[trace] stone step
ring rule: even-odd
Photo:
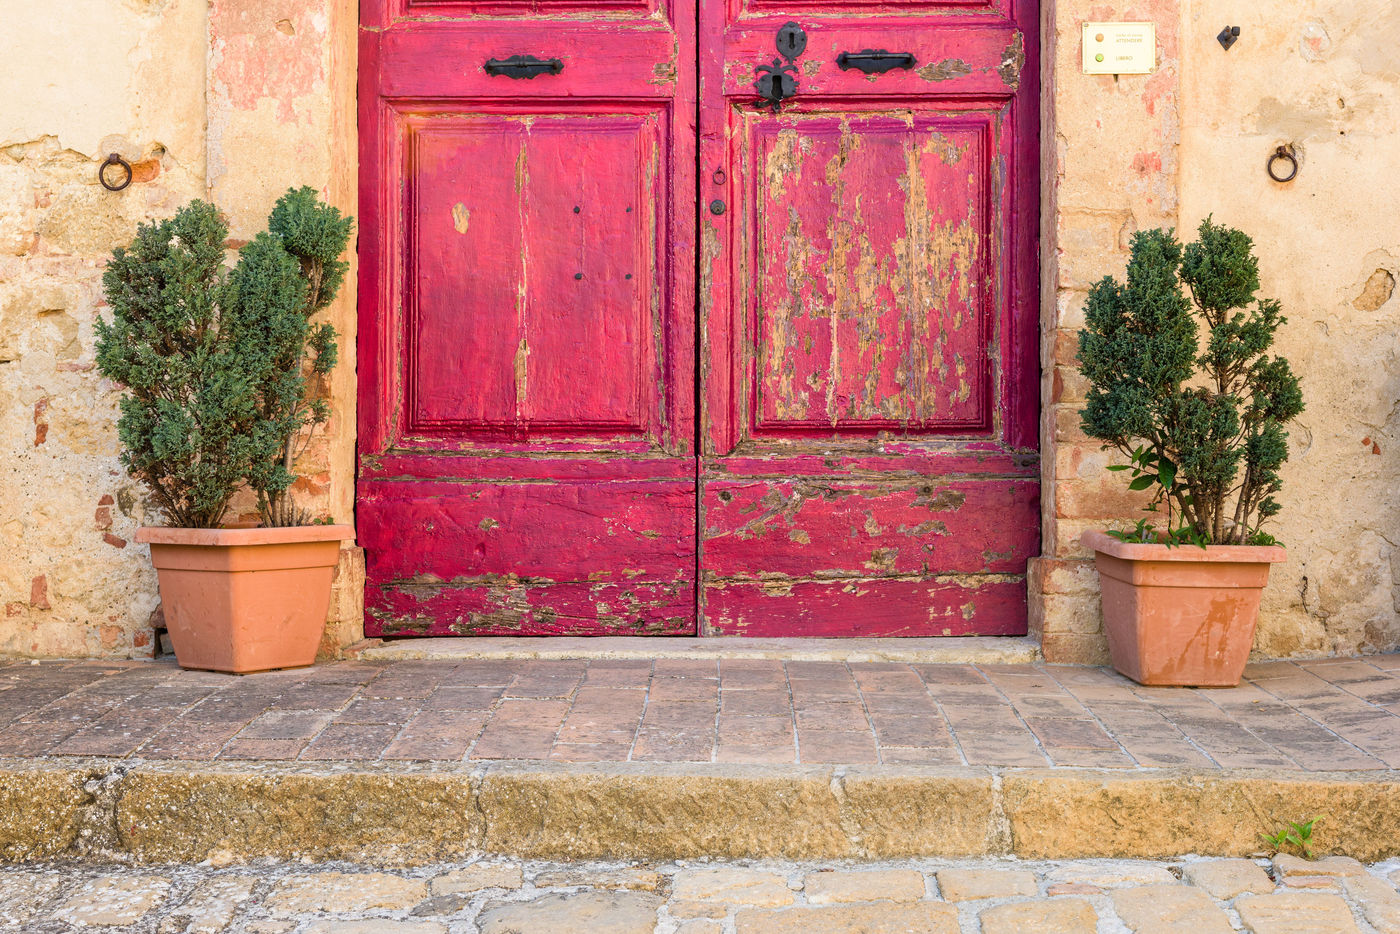
[[[1038,642],[1026,637],[992,637],[829,639],[712,637],[697,638],[620,636],[616,637],[548,637],[405,638],[370,642],[355,650],[359,658],[378,660],[441,659],[579,659],[648,660],[662,658],[707,659],[768,659],[802,661],[887,662],[930,664],[1027,664],[1041,659]]]
[[[0,858],[11,861],[113,857],[173,863],[268,857],[413,863],[452,859],[482,852],[537,859],[846,859],[866,861],[908,857],[1149,858],[1179,855],[1246,856],[1263,850],[1260,833],[1318,815],[1318,850],[1373,861],[1400,854],[1400,772],[1321,773],[1245,771],[769,766],[493,762],[480,764],[284,763],[48,759],[43,761],[0,760]]]

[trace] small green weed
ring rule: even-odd
[[[1282,852],[1290,846],[1295,847],[1309,860],[1315,859],[1312,836],[1315,823],[1321,819],[1320,815],[1303,822],[1286,822],[1287,826],[1272,834],[1262,833],[1258,834],[1277,852]]]

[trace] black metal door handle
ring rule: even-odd
[[[887,72],[896,68],[908,70],[913,68],[916,63],[916,57],[911,53],[888,52],[882,49],[876,50],[866,49],[859,52],[841,52],[835,61],[842,70],[856,69],[868,75]]]
[[[488,59],[484,64],[484,69],[488,75],[495,76],[503,75],[515,79],[530,79],[542,74],[558,74],[562,71],[563,63],[559,58],[540,59],[531,55],[517,54],[505,59]]]

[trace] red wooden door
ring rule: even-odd
[[[708,632],[754,635],[940,635],[1025,633],[1025,562],[1038,551],[1037,364],[1037,14],[1031,0],[709,0],[701,7],[701,201],[723,200],[726,212],[702,214],[701,301],[707,332],[702,354],[701,611]],[[796,79],[778,112],[755,105],[755,66]],[[776,37],[789,21],[801,29],[797,39]]]
[[[359,538],[367,553],[366,628],[369,635],[696,632],[772,635],[923,635],[1025,632],[1025,562],[1038,548],[1036,421],[1036,12],[1030,0],[707,0],[698,13],[692,0],[366,0],[361,33],[361,242]],[[755,88],[756,66],[787,77],[791,98],[763,108]],[[778,57],[774,39],[788,21],[805,37]]]
[[[358,535],[367,555],[366,630],[370,634],[690,633],[695,631],[694,287],[695,11],[692,0],[363,0],[360,31],[361,265]]]

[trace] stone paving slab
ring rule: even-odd
[[[195,761],[412,762],[552,761],[578,763],[646,762],[1044,768],[1347,771],[1384,771],[1400,768],[1400,655],[1252,664],[1239,688],[1210,690],[1143,688],[1107,669],[1035,664],[939,664],[715,658],[361,660],[242,677],[180,670],[170,662],[16,662],[0,665],[0,758],[97,757]]]
[[[587,931],[591,934],[851,934],[1175,934],[1393,934],[1400,929],[1399,861],[1355,866],[1329,888],[1299,892],[1285,885],[1290,874],[1267,858],[1222,861],[1189,857],[1153,861],[909,860],[857,865],[840,862],[545,862],[486,858],[403,869],[374,864],[218,861],[138,867],[107,864],[44,863],[0,868],[0,932],[125,931],[134,934],[312,934],[558,934]],[[961,897],[947,888],[977,880],[978,898]]]

